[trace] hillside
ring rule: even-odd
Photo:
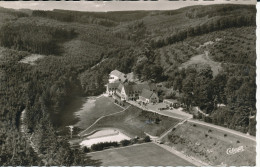
[[[211,116],[204,118],[200,115],[194,116],[209,122],[255,135],[256,114],[255,99],[256,86],[255,81],[255,61],[256,57],[255,48],[255,31],[256,25],[255,21],[256,11],[255,6],[245,5],[211,5],[209,6],[193,6],[171,11],[134,11],[97,13],[60,10],[46,11],[15,10],[0,8],[0,81],[0,120],[1,124],[0,129],[0,146],[4,151],[0,150],[0,163],[4,165],[17,165],[17,161],[24,165],[68,165],[89,164],[83,160],[81,150],[74,150],[69,147],[67,138],[57,137],[57,132],[49,118],[50,114],[62,112],[68,101],[78,95],[97,95],[104,92],[108,74],[112,70],[117,69],[125,73],[133,71],[140,79],[163,84],[170,89],[181,92],[178,100],[185,104],[185,109],[189,112],[192,106],[197,106]],[[34,134],[34,141],[39,146],[41,154],[45,155],[47,164],[42,164],[35,154],[24,141],[24,137],[19,131],[19,123],[20,114],[26,108],[27,112],[25,121],[30,135]],[[38,54],[41,58],[32,63],[23,63],[26,58]],[[195,66],[198,60],[202,60],[206,63]],[[216,106],[221,103],[227,106],[220,108]],[[66,159],[67,155],[71,159]]]

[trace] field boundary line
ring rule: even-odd
[[[128,107],[121,111],[114,113],[103,116],[102,116],[99,118],[91,125],[89,127],[78,134],[79,136],[83,136],[81,134],[88,130],[93,126],[100,120],[103,118],[113,115],[121,113],[128,109],[130,106],[128,106]],[[89,132],[88,134],[90,134]]]

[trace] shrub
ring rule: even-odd
[[[150,142],[151,140],[149,136],[145,136],[144,141],[146,142]]]
[[[224,137],[227,137],[227,134],[224,134]]]
[[[86,153],[90,152],[90,148],[86,147],[83,147],[84,154],[85,153]]]
[[[93,144],[91,147],[92,150],[96,151],[100,151],[112,146],[114,147],[118,147],[120,145],[116,142],[100,142],[102,143]]]
[[[130,140],[125,140],[127,139],[121,141],[119,142],[123,145],[121,146],[127,146],[131,143]]]

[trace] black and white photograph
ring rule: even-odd
[[[257,90],[256,77],[256,27],[257,4],[256,0],[224,0],[206,1],[200,0],[172,1],[160,0],[157,1],[0,1],[0,166],[173,166],[256,166],[256,145],[257,119],[256,94]]]

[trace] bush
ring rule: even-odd
[[[127,139],[121,141],[119,142],[123,145],[121,146],[126,146],[130,145],[131,141],[130,143],[130,140],[125,140]]]
[[[224,134],[224,137],[227,137],[227,134]]]
[[[151,140],[149,136],[145,136],[144,141],[145,142],[150,142]]]
[[[116,142],[100,142],[102,143],[93,144],[91,147],[92,150],[96,151],[100,151],[112,146],[114,147],[118,147],[120,145]]]
[[[83,147],[84,154],[85,153],[86,153],[90,152],[90,148],[86,147]]]

